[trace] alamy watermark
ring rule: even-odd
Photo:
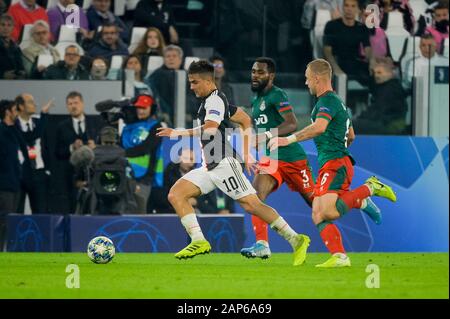
[[[70,274],[66,277],[66,279],[65,284],[67,289],[72,289],[76,288],[76,289],[80,288],[80,270],[78,265],[74,264],[70,264],[66,266],[65,272]]]
[[[74,4],[69,4],[65,9],[65,13],[68,14],[65,21],[65,25],[75,29],[79,29],[80,27],[80,8],[78,5]]]
[[[366,268],[365,272],[370,274],[366,277],[365,286],[370,289],[376,288],[380,288],[380,269],[378,265],[374,264],[368,264]]]
[[[374,4],[370,4],[366,7],[365,12],[368,15],[365,19],[365,24],[367,28],[371,29],[376,28],[380,28],[380,10],[378,6]]]

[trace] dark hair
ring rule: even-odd
[[[421,39],[426,40],[432,39],[435,40],[434,36],[430,33],[427,32],[425,33],[421,36]]]
[[[188,74],[208,74],[214,77],[214,66],[209,62],[205,60],[201,60],[196,62],[192,62],[189,67]]]
[[[215,60],[219,60],[223,62],[225,62],[224,58],[221,56],[217,54],[214,55],[209,58],[209,62],[213,63]]]
[[[69,93],[66,98],[66,102],[68,99],[72,99],[77,97],[80,98],[81,101],[83,101],[83,97],[82,97],[81,93],[80,93],[76,91],[73,91]]]
[[[141,66],[141,71],[139,75],[140,79],[140,81],[142,81],[144,77],[144,66],[141,59],[139,55],[133,54],[129,54],[123,61],[122,66],[122,70],[125,70],[128,63],[132,58],[136,58],[139,62]]]
[[[447,9],[448,11],[448,2],[447,4],[443,1],[439,1],[437,5],[435,6],[433,10],[436,11],[434,10],[443,9]]]
[[[117,30],[115,31],[118,31],[118,26],[113,22],[106,22],[101,25],[101,29],[100,33],[103,34],[103,31],[105,27],[113,27]]]
[[[276,65],[275,61],[271,58],[267,57],[260,57],[256,59],[255,62],[262,63],[263,63],[267,64],[267,68],[269,73],[275,73],[276,71]]]
[[[14,102],[18,109],[19,109],[19,105],[24,105],[25,103],[25,101],[22,94],[18,95],[15,99]]]
[[[12,109],[15,105],[14,101],[8,100],[0,100],[0,119],[2,120],[4,119],[6,115],[6,111],[11,111]]]

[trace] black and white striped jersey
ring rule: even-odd
[[[225,95],[216,89],[203,99],[198,110],[197,119],[199,125],[204,125],[206,121],[210,120],[218,123],[219,125],[217,132],[214,136],[206,136],[202,131],[201,141],[203,165],[207,167],[208,170],[211,170],[217,166],[221,160],[227,157],[232,157],[237,159],[241,163],[243,162],[229,141],[232,128],[228,123],[229,118],[233,116],[237,111],[237,107],[233,105],[229,105],[228,101]]]

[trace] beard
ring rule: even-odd
[[[269,82],[269,79],[265,80],[258,81],[258,83],[257,85],[251,84],[251,90],[254,92],[259,93],[263,91],[267,86]]]
[[[449,24],[449,20],[448,19],[446,20],[442,20],[438,22],[435,23],[435,29],[441,33],[447,33]]]

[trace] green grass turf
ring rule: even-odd
[[[273,254],[269,260],[247,259],[237,254],[215,254],[198,256],[193,259],[179,261],[169,253],[149,254],[117,254],[111,263],[103,265],[93,264],[84,253],[0,253],[0,298],[184,298],[219,298],[357,298],[449,298],[449,253],[351,253],[352,267],[343,269],[318,269],[313,266],[327,259],[330,255],[314,253],[309,254],[305,265],[296,267],[291,265],[292,254]],[[80,271],[80,289],[66,289],[66,268],[67,264],[78,264]],[[368,264],[378,264],[380,271],[380,289],[367,289],[365,284],[368,274],[366,268]]]

